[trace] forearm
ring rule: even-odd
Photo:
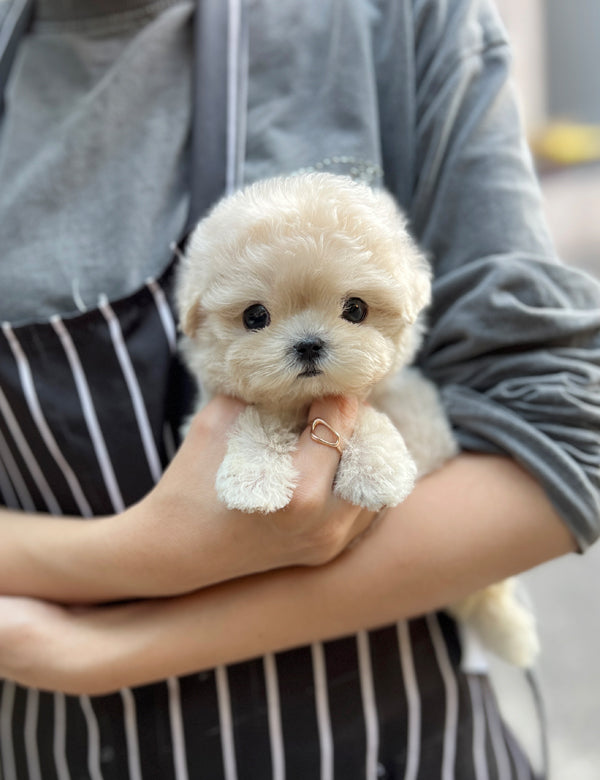
[[[511,462],[498,457],[464,455],[423,480],[400,508],[389,511],[383,521],[370,531],[368,537],[329,564],[314,569],[294,568],[252,577],[174,599],[130,605],[89,615],[79,635],[82,647],[73,653],[84,659],[88,642],[102,649],[101,663],[85,666],[77,676],[76,688],[99,692],[205,668],[385,624],[441,607],[483,586],[575,549],[573,540],[536,483]]]
[[[97,596],[109,595],[110,583],[106,582],[106,559],[110,554],[104,519],[87,520],[83,523],[80,518],[55,517],[43,514],[35,514],[0,508],[0,594],[35,596],[64,602],[91,601]]]
[[[140,595],[148,577],[147,569],[156,570],[160,551],[155,545],[161,545],[161,539],[147,540],[144,548],[137,509],[118,515],[84,520],[74,517],[59,517],[0,509],[0,594],[35,597],[66,604],[105,602]]]
[[[255,526],[255,535],[243,534],[238,524],[222,522],[209,512],[195,518],[195,525],[183,536],[173,517],[176,508],[165,506],[163,511],[149,504],[141,503],[118,515],[84,520],[0,509],[0,595],[36,597],[65,604],[87,604],[180,593],[269,568],[268,561],[275,567],[279,562],[271,537],[263,528]],[[248,518],[242,518],[246,526],[253,521]]]
[[[259,570],[251,545],[231,545],[234,522],[219,522],[213,489],[215,469],[223,455],[226,432],[239,411],[239,404],[223,400],[206,409],[210,426],[194,426],[175,458],[153,491],[134,506],[112,516],[90,519],[59,517],[2,509],[0,513],[0,594],[36,597],[63,603],[90,603],[182,592],[232,576]]]
[[[333,496],[331,487],[339,460],[336,452],[311,442],[308,427],[300,439],[295,458],[298,474],[298,486],[290,504],[278,513],[250,514],[229,510],[219,501],[214,488],[217,467],[223,458],[228,431],[242,405],[230,399],[216,399],[197,416],[173,461],[155,488],[137,504],[116,515],[85,520],[0,510],[0,595],[37,597],[61,603],[95,603],[185,593],[242,576],[296,564],[319,564],[331,559],[371,522],[373,513],[349,505]],[[356,400],[328,399],[314,404],[314,416],[323,415],[348,437],[358,408]]]

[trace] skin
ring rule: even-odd
[[[243,407],[240,403],[222,397],[214,400],[196,417],[174,461],[153,491],[138,504],[119,514],[82,522],[77,519],[4,511],[0,515],[0,594],[40,597],[71,605],[178,594],[246,575],[284,566],[321,564],[335,557],[357,535],[367,528],[374,516],[335,498],[330,490],[339,458],[326,447],[316,445],[305,430],[296,455],[296,467],[302,476],[292,503],[283,511],[266,515],[251,515],[226,509],[217,498],[214,488],[216,469],[224,456],[227,431]],[[324,412],[345,438],[350,436],[358,407],[357,401],[338,399],[314,405],[310,419]]]
[[[225,433],[243,406],[219,397],[198,414],[182,448],[154,491],[120,515],[87,522],[10,512],[0,513],[0,623],[0,675],[37,688],[96,694],[219,665],[414,616],[454,601],[479,588],[576,549],[575,542],[536,481],[509,458],[464,453],[419,482],[409,498],[372,524],[373,515],[333,498],[331,487],[339,456],[335,450],[313,442],[305,429],[297,454],[300,482],[290,507],[272,515],[255,517],[225,510],[214,496],[214,475],[224,451]],[[359,404],[353,400],[328,398],[312,405],[308,419],[320,415],[345,437],[350,435]]]

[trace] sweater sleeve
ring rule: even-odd
[[[443,400],[461,446],[467,450],[511,455],[537,477],[584,551],[600,534],[600,286],[593,278],[566,266],[556,258],[543,215],[541,197],[528,152],[509,75],[510,54],[503,29],[491,2],[484,0],[415,0],[413,4],[415,30],[416,164],[409,217],[415,234],[433,262],[435,278],[428,333],[419,359],[424,372],[440,386]]]

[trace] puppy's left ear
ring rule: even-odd
[[[420,249],[410,232],[406,215],[389,192],[383,189],[370,190],[372,200],[381,219],[380,224],[390,231],[389,235],[394,236],[394,253],[398,253],[395,258],[400,262],[394,264],[398,271],[398,279],[404,290],[403,311],[403,318],[407,324],[414,324],[421,312],[431,302],[431,267],[425,255]]]

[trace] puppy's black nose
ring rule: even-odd
[[[302,361],[307,363],[314,362],[321,356],[325,344],[323,340],[317,337],[314,337],[297,342],[294,346],[295,351]]]

